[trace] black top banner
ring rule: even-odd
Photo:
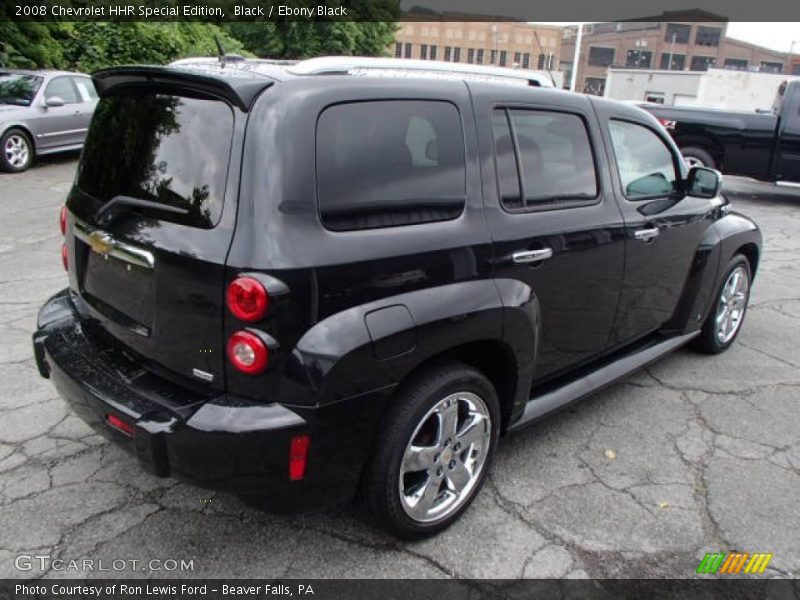
[[[567,22],[620,21],[630,20],[655,21],[800,21],[800,3],[783,0],[692,0],[688,6],[676,6],[663,0],[605,0],[601,2],[586,0],[560,0],[556,2],[535,2],[531,0],[371,0],[288,0],[284,2],[265,0],[4,0],[0,5],[0,21],[100,21],[113,22],[136,21],[187,21],[216,22],[284,20],[288,21],[489,21]]]

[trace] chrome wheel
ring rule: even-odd
[[[415,429],[405,450],[402,460],[399,478],[399,492],[403,509],[410,518],[418,522],[427,523],[444,519],[462,506],[479,480],[489,454],[492,428],[490,413],[483,399],[472,392],[459,392],[445,397],[427,412]]]
[[[715,320],[715,332],[718,342],[723,345],[731,341],[736,334],[744,317],[748,297],[749,285],[748,275],[745,267],[740,265],[731,272],[722,289]]]
[[[7,163],[16,169],[23,168],[29,160],[30,152],[27,140],[22,135],[14,133],[7,138],[4,147],[4,152]]]

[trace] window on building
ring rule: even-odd
[[[469,48],[467,52],[467,62],[472,65],[475,61],[475,49],[473,48]]]
[[[436,60],[437,58],[437,45],[432,45],[431,44],[429,53],[430,59],[431,60]]]
[[[623,189],[626,197],[633,200],[665,196],[674,193],[678,187],[679,177],[673,155],[664,142],[655,132],[644,126],[620,120],[609,120],[609,129],[617,168]]]
[[[482,49],[478,49],[476,55],[476,64],[481,65],[483,64],[484,60],[484,50]]]
[[[644,97],[645,102],[651,103],[664,104],[665,100],[665,93],[661,92],[646,91]]]
[[[514,55],[514,61],[515,65],[521,65],[521,52],[515,52]]]
[[[582,118],[574,114],[544,111],[499,109],[493,112],[493,129],[495,145],[498,185],[502,205],[508,209],[520,209],[567,201],[593,200],[597,195],[597,181],[590,141]]]
[[[492,65],[496,65],[497,54],[497,50],[491,50],[490,53],[490,64]]]
[[[326,228],[337,231],[369,229],[445,220],[457,218],[463,210],[466,195],[465,158],[461,121],[457,110],[451,103],[430,101],[381,101],[341,104],[330,107],[321,114],[317,130],[317,194],[322,222]]]
[[[722,29],[718,27],[699,26],[695,38],[695,43],[698,45],[711,46],[715,47],[719,45],[722,33]]]
[[[460,62],[461,54],[461,48],[459,47],[455,47],[453,51],[453,62],[457,62],[456,63]]]
[[[708,56],[693,56],[691,60],[690,70],[695,71],[705,71],[714,66],[715,64],[715,58]]]
[[[760,66],[760,72],[782,73],[784,69],[784,66],[782,62],[766,61],[761,61]]]
[[[631,68],[650,68],[652,60],[652,51],[636,50],[628,50],[626,56],[626,67]]]
[[[506,66],[507,62],[507,51],[500,51],[500,53],[499,66],[504,67]]]
[[[615,48],[610,48],[594,46],[589,47],[588,63],[589,65],[600,66],[608,66],[614,63]]]
[[[452,48],[450,46],[446,46],[444,50],[444,61],[448,61],[448,63],[451,59]]]
[[[410,43],[406,43],[404,48],[405,52],[404,55],[406,59],[408,59],[412,58],[412,44]]]
[[[587,77],[585,81],[584,89],[584,93],[594,95],[603,96],[604,92],[605,84],[605,78]]]
[[[794,75],[800,75],[800,63],[794,63],[796,64],[792,64],[791,70],[791,74]]]
[[[524,53],[523,56],[522,64],[522,68],[527,69],[530,67],[530,53]]]
[[[541,70],[545,68],[546,62],[546,55],[544,54],[539,54],[538,56],[537,69]]]
[[[748,66],[748,61],[745,59],[729,58],[724,59],[724,68],[728,69],[741,70],[747,70]]]
[[[665,52],[661,56],[660,68],[667,70],[683,70],[685,67],[685,62],[686,56],[683,54],[678,54]]]
[[[428,45],[426,44],[421,44],[420,49],[420,59],[425,60],[427,59],[428,49]]]
[[[665,30],[665,34],[664,41],[668,43],[686,44],[689,42],[691,26],[690,25],[674,23],[667,23]]]
[[[402,43],[396,43],[395,46],[395,58],[401,58],[402,54]]]

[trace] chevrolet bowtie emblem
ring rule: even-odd
[[[108,255],[113,248],[114,244],[113,238],[105,232],[93,231],[88,236],[88,243],[92,250],[97,253],[103,255]]]

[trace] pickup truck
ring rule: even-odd
[[[690,107],[677,107],[648,104],[640,105],[654,115],[672,136],[689,166],[704,166],[721,170],[726,174],[743,176],[784,185],[800,185],[800,79],[781,83],[771,113],[763,114]]]

